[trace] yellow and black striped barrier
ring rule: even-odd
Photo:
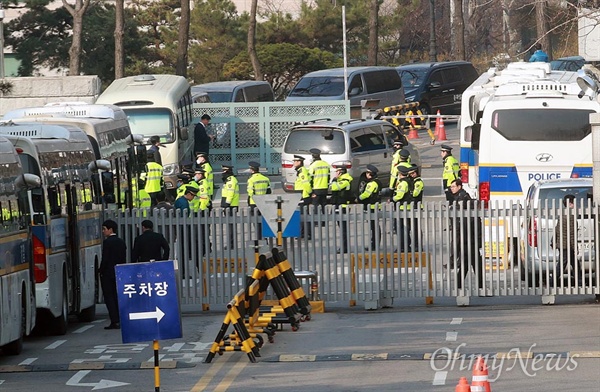
[[[272,251],[273,256],[278,268],[291,292],[292,297],[296,302],[305,320],[310,320],[310,314],[312,307],[303,289],[295,275],[289,262],[284,252],[280,252],[276,247]]]
[[[222,354],[223,352],[242,351],[246,353],[251,362],[256,362],[256,357],[260,356],[258,348],[245,326],[243,318],[245,314],[245,290],[241,289],[227,305],[228,310],[223,323],[218,334],[213,343],[205,360],[205,363],[210,363],[216,354]],[[231,340],[231,336],[226,336],[227,330],[232,323],[237,336],[234,335],[234,340]]]

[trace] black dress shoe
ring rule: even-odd
[[[116,329],[120,329],[120,324],[118,323],[112,323],[108,326],[104,327],[105,330]]]

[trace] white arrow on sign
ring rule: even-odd
[[[68,386],[72,386],[93,387],[92,390],[106,389],[107,388],[124,386],[125,385],[129,385],[129,383],[107,380],[102,379],[96,383],[81,383],[81,381],[85,376],[91,372],[91,370],[82,370],[77,372],[74,376],[69,379],[66,384]]]
[[[157,307],[156,306],[156,311],[152,312],[146,312],[130,313],[129,315],[129,319],[132,320],[152,319],[156,319],[158,324],[165,314]]]

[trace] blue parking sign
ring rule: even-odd
[[[117,288],[122,338],[123,343],[148,341],[178,338],[182,337],[179,298],[173,261],[160,261],[156,262],[151,262],[116,265]]]

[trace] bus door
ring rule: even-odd
[[[65,208],[62,210],[66,213],[67,219],[67,239],[68,263],[70,271],[71,292],[72,304],[72,309],[79,309],[80,305],[80,295],[74,295],[80,292],[81,286],[80,278],[81,248],[78,224],[79,219],[77,206],[78,200],[77,187],[73,184],[69,183],[60,185],[61,196],[65,196]]]

